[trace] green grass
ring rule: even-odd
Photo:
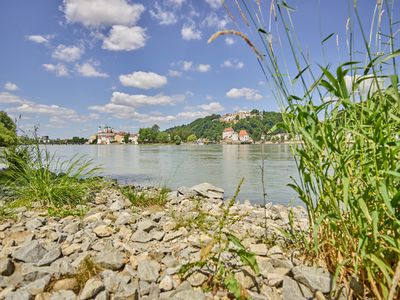
[[[251,35],[252,40],[241,33],[231,31],[216,33],[210,41],[224,34],[235,34],[244,38],[258,56],[258,61],[275,98],[282,108],[283,123],[279,127],[294,136],[301,136],[303,143],[292,146],[300,179],[290,184],[307,207],[311,227],[307,238],[301,238],[304,244],[303,249],[312,249],[315,259],[323,261],[338,283],[348,285],[355,280],[364,287],[360,295],[354,290],[349,290],[350,298],[400,299],[400,136],[400,103],[397,58],[400,52],[394,48],[399,41],[397,16],[391,0],[378,1],[373,12],[369,28],[364,27],[368,20],[361,21],[358,6],[366,4],[349,0],[348,7],[349,17],[346,30],[349,59],[340,65],[332,63],[313,61],[314,56],[304,52],[293,22],[293,15],[297,12],[284,0],[254,1],[241,0],[231,7],[227,4],[228,11],[248,26],[243,29]],[[330,34],[319,44],[323,53],[325,45],[335,45],[332,41],[336,34]],[[290,49],[292,55],[284,57],[280,54],[282,48]],[[288,65],[295,66],[296,72],[289,71]]]
[[[7,149],[3,154],[2,159],[8,165],[8,169],[1,174],[2,180],[13,193],[16,199],[16,203],[22,205],[29,206],[33,203],[37,202],[46,207],[60,207],[66,205],[73,206],[85,203],[89,192],[99,187],[99,179],[94,176],[99,169],[92,166],[92,162],[84,159],[83,157],[75,157],[67,161],[62,161],[51,154],[46,150],[41,150],[37,144],[32,146],[19,146],[15,148]]]
[[[121,191],[130,201],[133,205],[139,207],[160,206],[164,206],[166,202],[168,192],[170,192],[170,189],[163,187],[159,189],[155,190],[151,190],[139,191],[133,186],[122,186]]]

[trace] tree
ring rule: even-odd
[[[197,140],[197,138],[195,134],[192,134],[187,137],[187,142],[196,142]]]
[[[124,143],[127,144],[129,143],[130,133],[126,133],[123,138]]]
[[[1,111],[0,112],[0,147],[5,147],[13,145],[17,144],[16,126],[12,119],[5,112]]]
[[[176,145],[180,145],[181,143],[181,139],[177,134],[174,138],[174,141]]]
[[[170,141],[170,137],[168,133],[164,132],[159,132],[157,135],[156,142],[161,143],[169,143]]]
[[[151,127],[151,128],[153,131],[158,133],[160,130],[160,129],[159,125],[156,124]]]

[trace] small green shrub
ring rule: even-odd
[[[139,207],[160,206],[164,206],[167,199],[167,195],[170,190],[165,187],[155,190],[150,190],[146,191],[138,190],[133,186],[122,186],[121,191],[130,201],[133,205]]]
[[[92,162],[85,160],[81,157],[75,157],[68,161],[62,161],[51,154],[46,150],[41,150],[37,144],[33,146],[21,146],[6,150],[2,155],[2,159],[9,167],[1,174],[2,180],[18,199],[17,201],[26,205],[36,202],[40,203],[44,206],[50,206],[59,207],[65,205],[71,206],[84,203],[89,192],[98,187],[100,182],[98,178],[93,177],[99,169],[92,166]]]

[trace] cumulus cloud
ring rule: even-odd
[[[3,104],[13,104],[18,103],[16,104],[23,103],[28,102],[28,101],[20,97],[7,92],[0,92],[0,103]]]
[[[228,45],[232,45],[236,42],[235,41],[232,37],[226,37],[225,39],[225,43]]]
[[[146,30],[143,28],[138,26],[130,27],[119,25],[114,25],[110,31],[109,36],[103,40],[102,48],[107,50],[118,51],[130,51],[138,49],[144,47],[146,43],[147,39]]]
[[[179,102],[185,101],[185,95],[175,95],[169,96],[161,94],[158,94],[154,96],[151,96],[139,94],[134,94],[132,95],[120,92],[113,92],[111,100],[111,103],[119,105],[134,107],[146,106],[151,105],[174,105]]]
[[[215,113],[216,112],[220,112],[224,110],[224,107],[218,102],[211,102],[207,104],[198,105],[197,107],[207,112]]]
[[[219,30],[227,29],[226,28],[226,26],[230,23],[230,19],[226,16],[221,18],[214,12],[209,13],[202,23],[203,26],[213,27]]]
[[[65,117],[69,116],[76,115],[76,112],[74,110],[56,105],[52,105],[42,104],[31,102],[27,102],[29,103],[24,103],[17,107],[8,110],[12,111],[24,113],[32,113],[48,115],[57,115]]]
[[[211,68],[212,67],[208,64],[196,64],[196,65],[191,61],[180,61],[176,63],[171,64],[174,66],[177,65],[183,71],[188,72],[186,71],[190,71],[203,72],[201,73],[208,72]]]
[[[135,25],[140,18],[141,15],[145,9],[142,4],[129,3],[129,1],[123,0],[64,0],[62,9],[68,22],[75,23],[73,22],[81,23],[85,26],[92,27],[118,25]]]
[[[212,7],[210,8],[216,9],[220,8],[222,5],[222,0],[204,0]]]
[[[159,88],[163,86],[167,83],[167,79],[166,77],[153,72],[149,72],[137,71],[139,72],[134,72],[130,74],[121,75],[120,74],[119,79],[122,85],[126,86],[139,88],[144,89]]]
[[[54,38],[54,35],[26,35],[25,38],[30,41],[40,44],[46,44],[50,42],[50,40]]]
[[[182,72],[175,70],[169,70],[168,72],[168,76],[171,77],[180,77],[182,76]]]
[[[82,64],[77,64],[76,66],[76,70],[78,73],[79,74],[84,77],[98,77],[105,78],[110,76],[106,73],[96,70],[95,66],[89,63],[84,63]]]
[[[42,65],[45,70],[54,74],[59,77],[65,77],[69,76],[69,72],[67,67],[63,64],[57,63],[59,64],[44,64]]]
[[[188,71],[191,70],[193,64],[192,61],[183,61],[182,64],[182,68],[184,71]]]
[[[227,92],[226,95],[229,98],[234,98],[232,99],[240,98],[244,98],[248,100],[258,100],[262,99],[262,95],[256,90],[248,88],[233,88]]]
[[[227,60],[221,65],[226,68],[240,69],[244,67],[244,63],[240,61],[236,60]]]
[[[56,59],[68,62],[72,62],[80,59],[81,55],[84,53],[84,49],[80,47],[76,46],[67,46],[65,45],[61,44],[53,51],[52,56],[55,60]]]
[[[197,71],[204,73],[204,72],[208,72],[210,70],[211,66],[208,64],[199,64],[197,67]]]
[[[195,24],[184,24],[181,30],[181,35],[184,40],[199,40],[202,38],[202,34],[200,30],[196,29],[196,28]]]
[[[6,82],[4,86],[4,89],[10,91],[15,91],[19,89],[17,85],[15,83],[11,82]]]
[[[168,11],[160,6],[157,2],[156,2],[153,9],[150,10],[150,15],[158,21],[160,25],[169,25],[174,24],[178,21],[176,16],[174,12],[172,11]]]

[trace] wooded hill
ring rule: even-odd
[[[189,124],[177,126],[167,129],[165,132],[169,133],[172,137],[178,136],[185,142],[189,136],[193,134],[198,138],[203,138],[212,141],[218,141],[222,139],[222,133],[225,128],[231,127],[236,131],[244,129],[249,133],[252,139],[256,141],[260,140],[263,133],[265,134],[276,124],[282,122],[282,117],[281,113],[274,112],[260,111],[253,109],[250,116],[243,119],[237,120],[234,122],[220,122],[220,115],[216,114],[197,119]]]

